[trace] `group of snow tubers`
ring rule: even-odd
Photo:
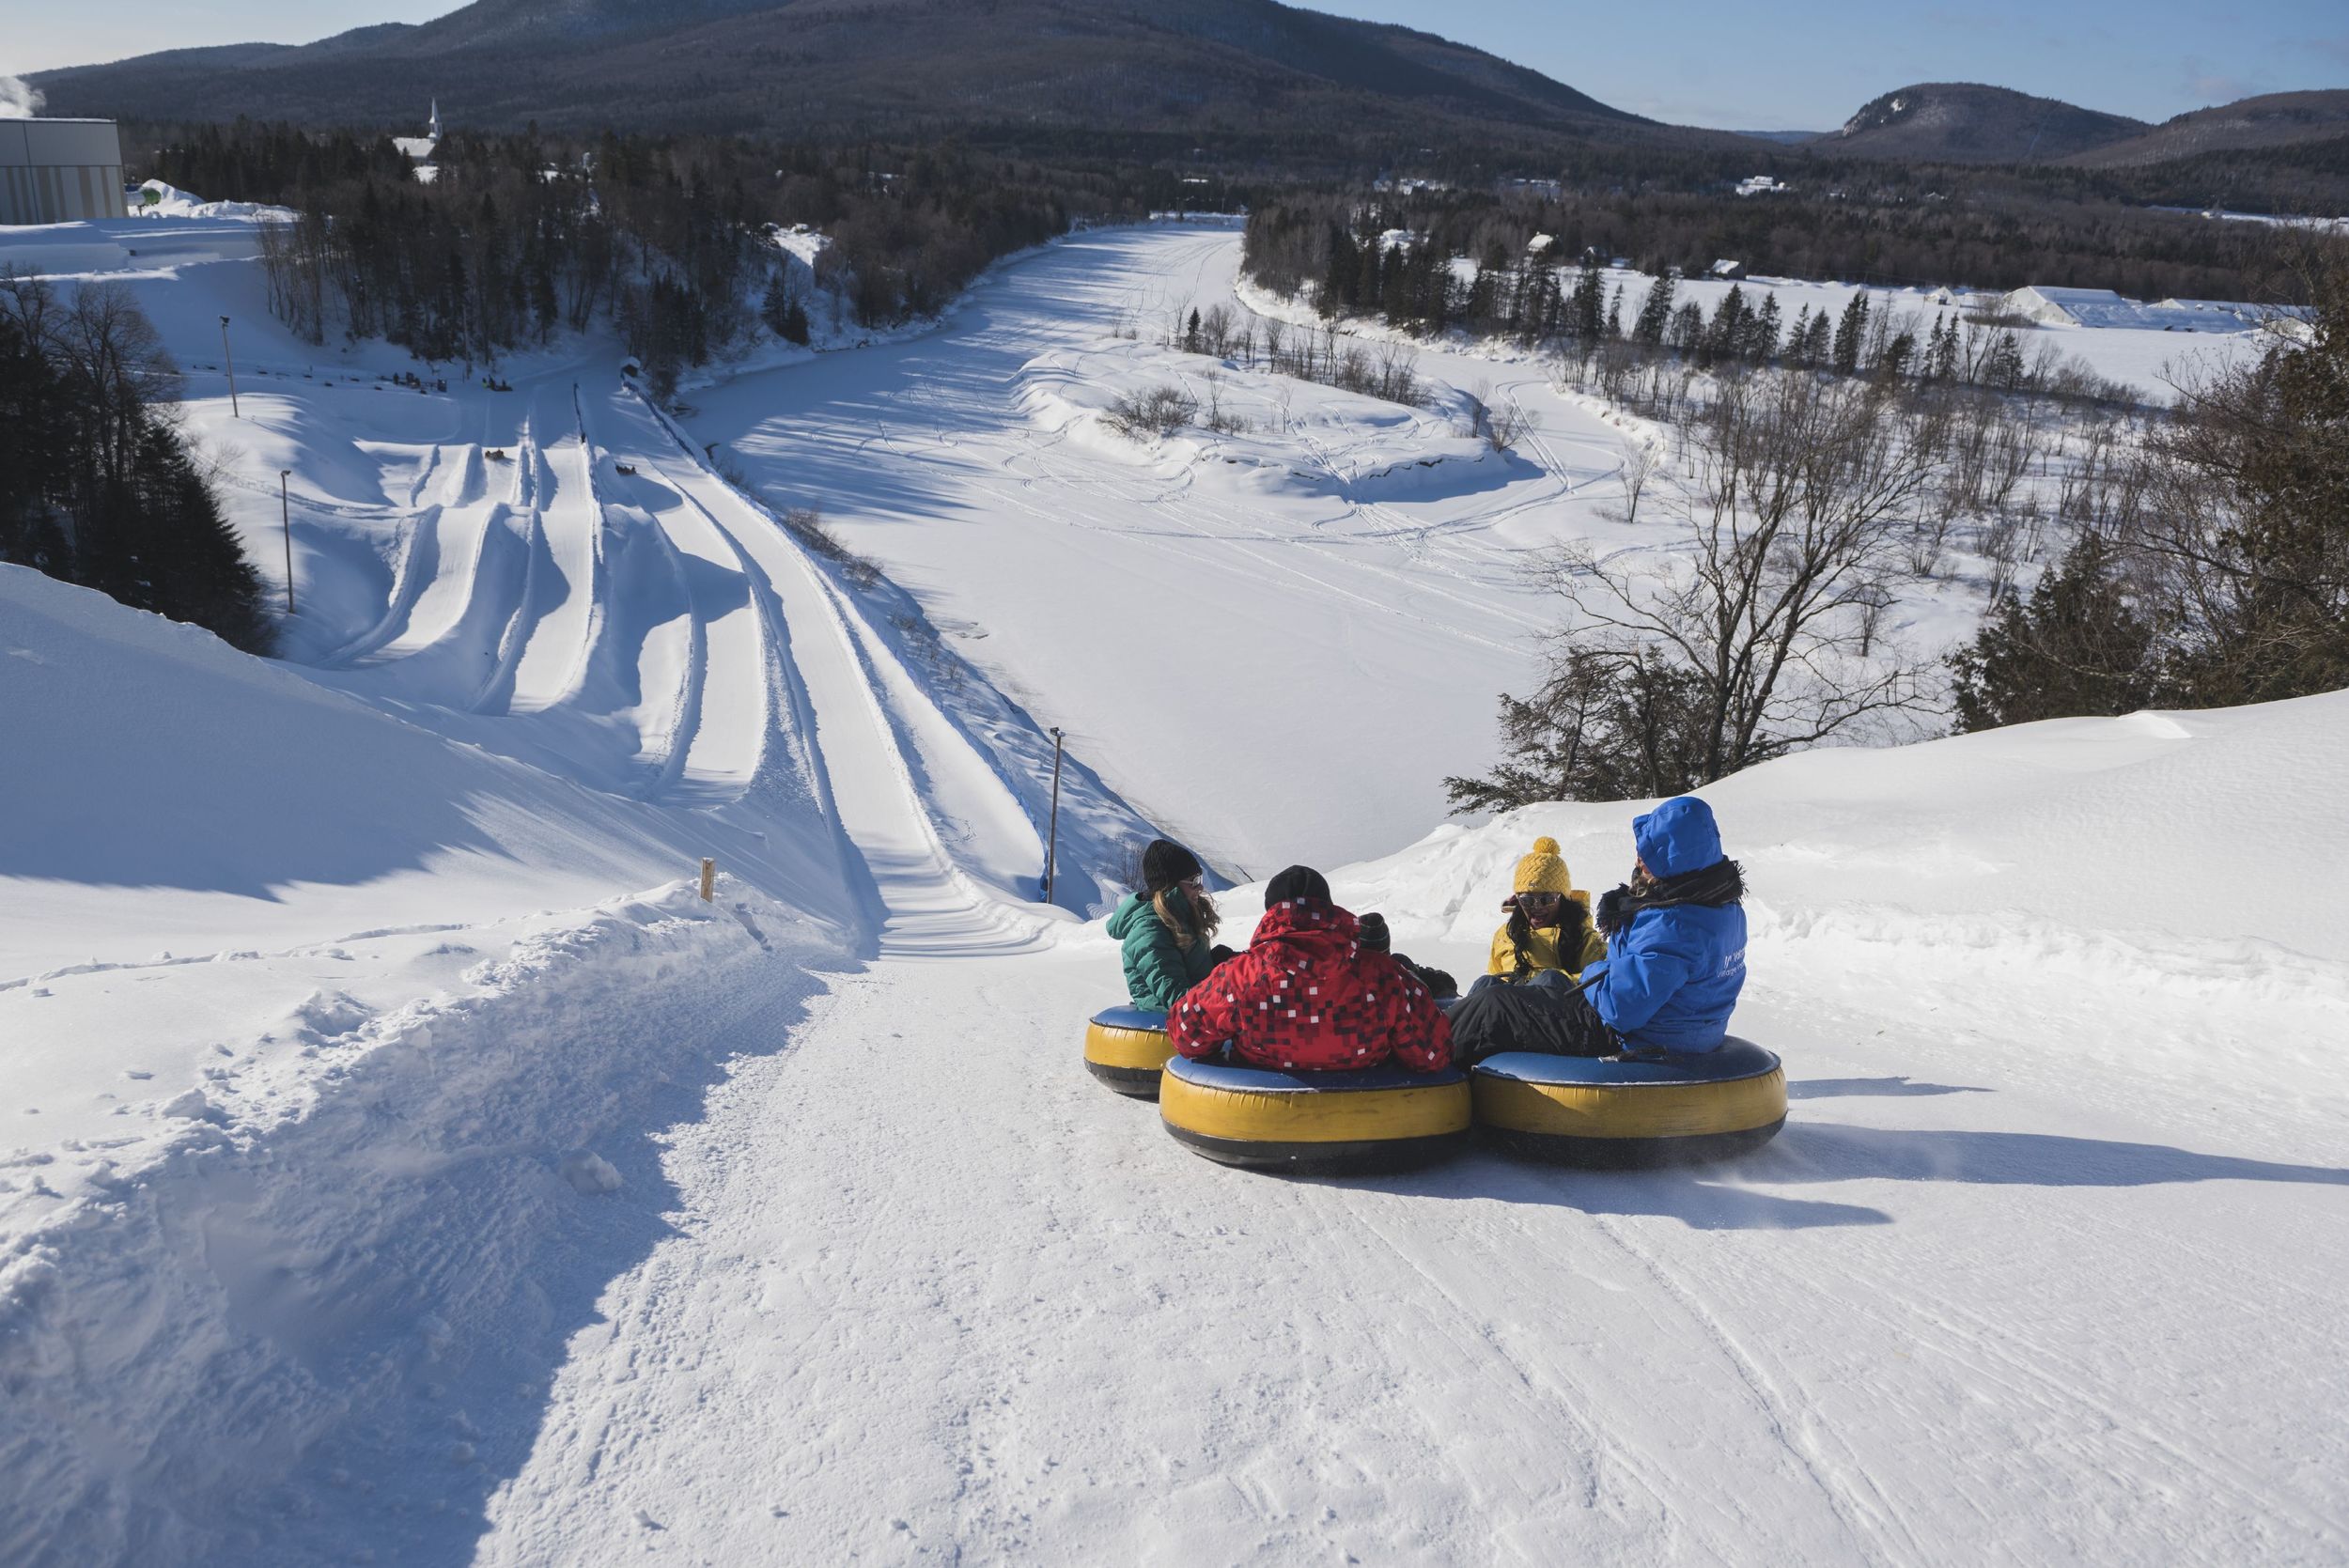
[[[1130,1003],[1095,1016],[1086,1041],[1087,1066],[1112,1089],[1159,1102],[1167,1130],[1204,1155],[1233,1165],[1296,1171],[1380,1170],[1420,1164],[1459,1149],[1477,1129],[1510,1153],[1579,1165],[1647,1165],[1719,1157],[1766,1142],[1785,1119],[1784,1078],[1776,1056],[1726,1032],[1745,975],[1744,883],[1705,801],[1681,796],[1635,818],[1632,877],[1593,903],[1576,888],[1555,840],[1540,837],[1517,864],[1486,972],[1462,996],[1451,976],[1392,953],[1385,919],[1339,908],[1320,872],[1292,865],[1267,884],[1266,910],[1245,952],[1215,944],[1220,920],[1194,855],[1163,838],[1144,851],[1143,888],[1121,902],[1107,929],[1120,942]]]

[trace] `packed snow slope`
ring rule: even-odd
[[[670,1150],[681,1230],[604,1296],[604,1320],[575,1337],[523,1466],[493,1497],[475,1560],[1228,1562],[2339,1562],[2349,1555],[2349,1431],[2337,1417],[2349,1387],[2349,924],[2338,895],[2349,846],[2332,784],[2349,761],[2349,694],[2249,710],[2056,722],[1883,753],[1817,752],[1706,790],[1753,886],[1751,982],[1736,1027],[1784,1055],[1793,1113],[1776,1142],[1739,1164],[1661,1173],[1554,1172],[1480,1154],[1420,1175],[1343,1181],[1272,1180],[1204,1163],[1079,1070],[1080,1020],[1118,993],[1116,954],[1096,926],[1047,955],[875,973],[840,985],[785,1054],[745,1063]],[[1627,870],[1631,804],[1542,807],[1336,874],[1341,901],[1389,914],[1402,952],[1471,970],[1517,855],[1548,831],[1592,887]],[[1223,904],[1237,932],[1257,906],[1244,888]]]

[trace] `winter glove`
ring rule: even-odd
[[[1598,902],[1594,923],[1601,935],[1612,939],[1623,924],[1623,907],[1631,895],[1627,885],[1619,885],[1602,895]]]

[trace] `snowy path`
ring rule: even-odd
[[[478,1561],[971,1561],[1752,1562],[2341,1561],[2349,1541],[2338,1491],[2340,1358],[2305,1379],[2305,1326],[2340,1315],[2326,1295],[2348,1260],[2341,1139],[2306,1125],[2282,1141],[2330,1149],[2333,1164],[2196,1151],[2158,1102],[2094,1117],[2030,1083],[2030,1056],[1937,1025],[1887,1048],[1899,1016],[1760,997],[1747,1025],[1788,1052],[1797,1117],[1776,1146],[1736,1168],[1647,1175],[1548,1173],[1480,1155],[1421,1176],[1331,1183],[1270,1181],[1206,1165],[1073,1069],[1072,1020],[1099,1001],[1106,951],[939,966],[887,964],[840,986],[786,1052],[746,1062],[671,1149],[679,1233],[610,1291],[559,1378],[531,1461],[493,1503]],[[2270,1452],[2275,1436],[2331,1434],[2295,1455]]]

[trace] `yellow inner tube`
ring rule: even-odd
[[[1665,1139],[1740,1132],[1770,1126],[1785,1117],[1788,1106],[1783,1068],[1776,1067],[1764,1074],[1725,1081],[1676,1083],[1541,1084],[1478,1074],[1473,1079],[1474,1115],[1485,1126],[1545,1136],[1598,1139]]]
[[[1093,1022],[1088,1024],[1083,1059],[1099,1066],[1144,1071],[1159,1071],[1174,1053],[1164,1030],[1133,1029]]]
[[[1201,1136],[1241,1142],[1283,1143],[1374,1141],[1440,1136],[1464,1131],[1471,1123],[1471,1094],[1467,1081],[1415,1088],[1343,1091],[1248,1091],[1199,1085],[1169,1074],[1160,1085],[1161,1116],[1166,1123]]]

